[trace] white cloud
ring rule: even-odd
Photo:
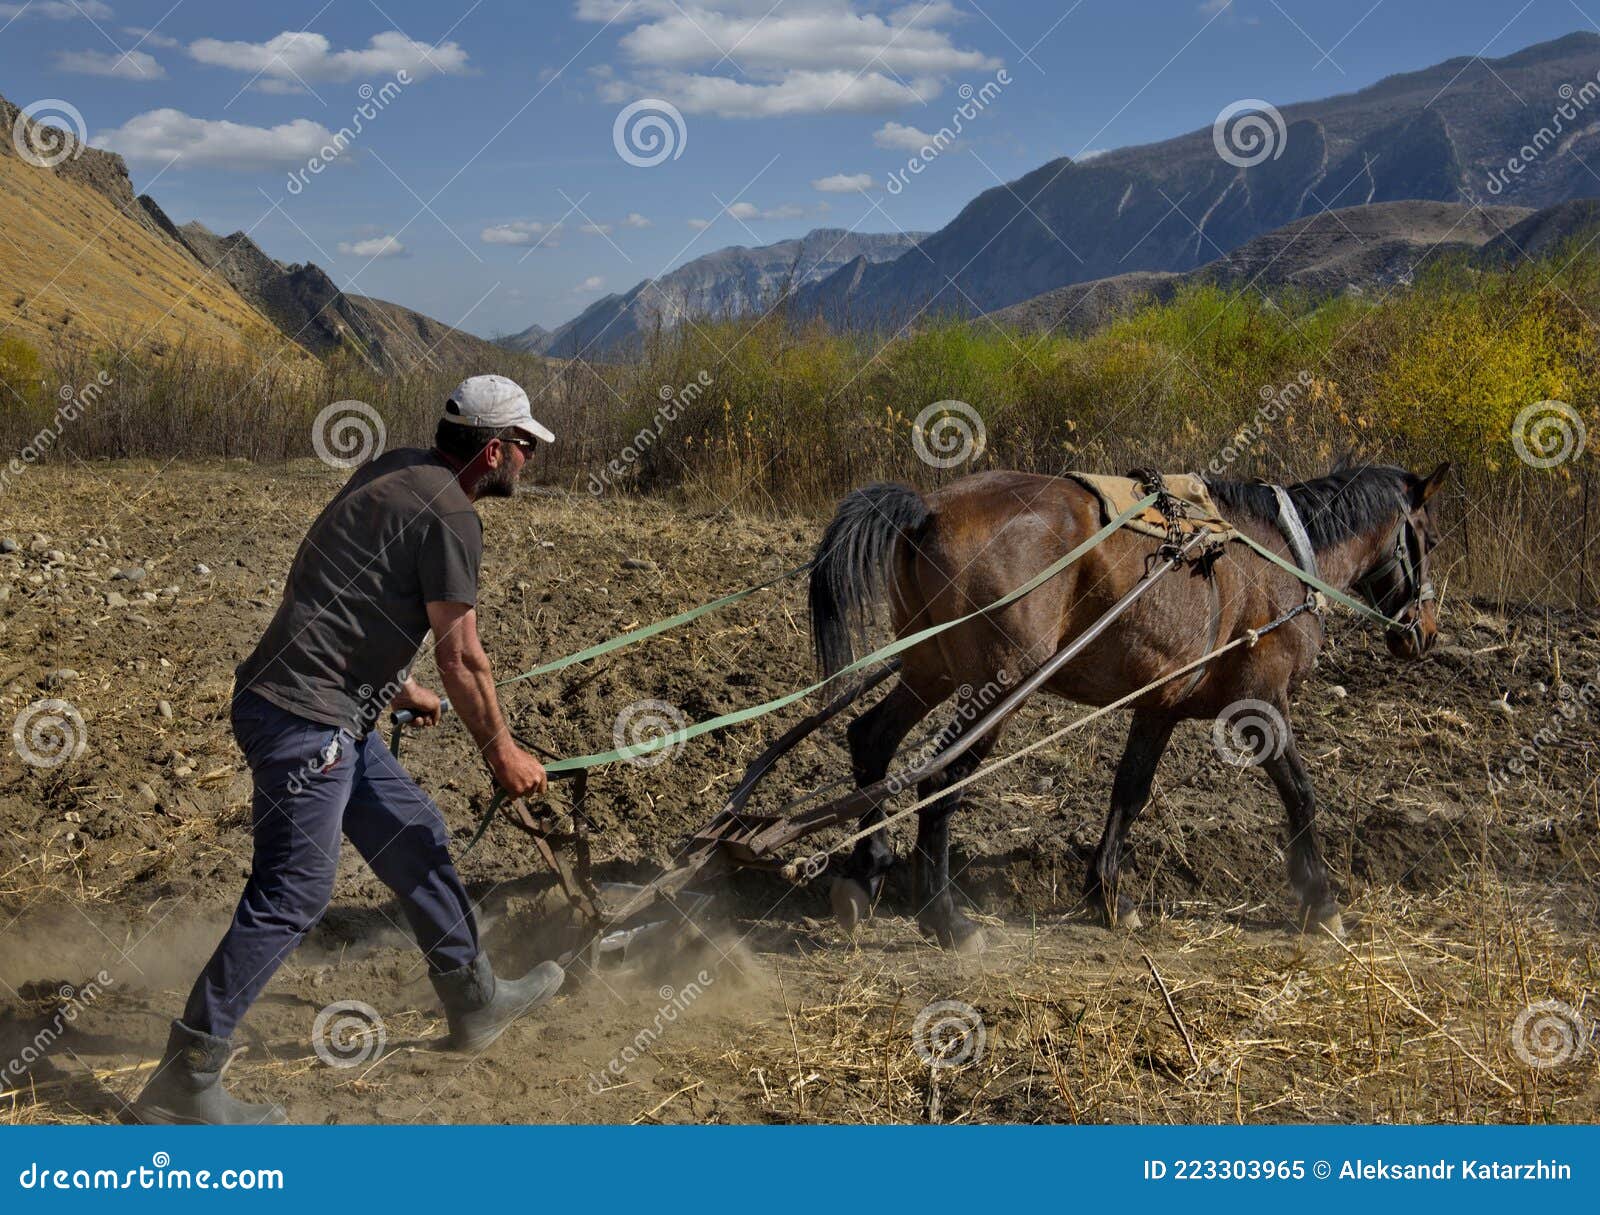
[[[174,49],[182,47],[181,40],[160,33],[153,29],[135,26],[123,26],[121,32],[135,39],[141,44],[145,44],[164,49]]]
[[[605,279],[601,276],[595,275],[584,279],[574,290],[574,294],[584,294],[597,292],[603,289],[605,285]]]
[[[201,39],[189,44],[189,55],[201,63],[259,75],[259,82],[280,89],[299,86],[299,82],[343,81],[393,75],[403,69],[416,81],[438,73],[460,72],[466,68],[468,53],[453,41],[433,46],[393,31],[373,35],[366,48],[335,51],[328,37],[308,31],[285,31],[263,43]]]
[[[579,19],[632,25],[618,45],[639,76],[633,83],[601,75],[600,96],[612,102],[646,87],[689,113],[709,113],[727,117],[760,117],[824,112],[881,112],[931,100],[954,74],[994,70],[1001,62],[983,53],[957,46],[945,27],[965,17],[944,0],[906,6],[886,13],[861,11],[857,0],[788,0],[778,7],[758,0],[699,0],[691,4],[668,0],[578,0]]]
[[[844,193],[861,191],[873,187],[875,183],[871,175],[867,173],[849,174],[839,173],[811,181],[811,185],[816,190],[827,193]]]
[[[55,57],[56,67],[62,71],[137,81],[153,81],[167,77],[164,68],[148,53],[135,50],[120,54],[93,50],[58,52]]]
[[[645,229],[653,226],[650,220],[638,212],[630,212],[621,222],[622,227],[636,229]]]
[[[485,227],[480,233],[481,243],[520,246],[538,244],[553,248],[561,225],[547,225],[537,221],[512,221],[508,223]]]
[[[406,247],[393,235],[384,235],[354,242],[338,242],[337,251],[342,254],[373,259],[403,257],[407,255]]]
[[[687,221],[689,227],[697,231],[702,231],[710,227],[712,221],[699,218],[692,218]]]
[[[580,231],[590,235],[607,236],[612,232],[613,228],[611,224],[588,222],[580,226]]]
[[[890,121],[886,123],[873,134],[873,142],[877,147],[914,153],[933,142],[934,136],[913,126]]]
[[[1213,17],[1229,7],[1233,0],[1204,0],[1198,7],[1198,11],[1202,16]]]
[[[196,118],[175,109],[164,108],[137,115],[118,128],[102,131],[91,140],[91,145],[121,154],[130,160],[167,162],[177,158],[180,167],[212,167],[245,171],[301,167],[333,142],[334,134],[316,122],[303,118],[269,128]]]
[[[761,209],[748,202],[736,202],[725,208],[725,214],[738,221],[761,220],[781,220],[798,218],[804,215],[804,208],[791,204],[785,204],[771,209]]]
[[[32,4],[0,3],[0,17],[8,20],[29,16],[58,20],[68,20],[80,17],[93,20],[110,20],[114,16],[111,8],[98,0],[77,0],[76,4],[64,0],[34,0]]]
[[[1075,157],[1075,162],[1080,164],[1097,158],[1103,156],[1108,153],[1111,149],[1107,148],[1094,148],[1084,151]]]

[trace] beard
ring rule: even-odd
[[[519,475],[508,460],[497,468],[485,473],[477,483],[475,493],[476,497],[509,498],[514,496]]]

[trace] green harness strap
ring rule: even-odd
[[[1371,607],[1336,589],[1316,576],[1310,574],[1291,561],[1272,551],[1236,529],[1237,538],[1260,555],[1284,569],[1305,584],[1320,592],[1329,599],[1353,610],[1359,614],[1387,627],[1404,630],[1406,626]]]
[[[699,736],[758,718],[801,700],[837,679],[899,654],[936,635],[1014,602],[1066,569],[1157,500],[1157,495],[1151,494],[1138,501],[1032,579],[984,607],[960,617],[913,633],[860,658],[828,677],[809,686],[766,702],[712,718],[666,735],[602,753],[565,758],[545,765],[547,773],[553,774],[594,767],[652,753]]]
[[[807,562],[774,577],[765,582],[722,597],[676,615],[638,628],[564,657],[546,663],[519,674],[498,681],[495,686],[500,687],[554,672],[604,655],[688,623],[706,614],[732,604],[808,570],[813,563]]]

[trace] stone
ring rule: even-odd
[[[139,594],[140,599],[146,602],[155,602],[159,599],[155,592],[145,591]]]
[[[127,606],[128,600],[120,593],[114,591],[105,593],[105,601],[107,606],[113,608],[119,608]]]
[[[631,557],[623,560],[621,563],[622,568],[628,570],[650,571],[655,569],[654,565],[650,560]]]
[[[113,579],[139,583],[147,576],[147,572],[143,567],[131,566],[120,570],[113,574]]]
[[[18,551],[19,546],[16,540],[10,537],[0,538],[0,553],[7,554]]]
[[[59,564],[64,564],[67,560],[65,552],[58,549],[51,549],[46,551],[44,555],[47,562]]]
[[[203,563],[196,563],[193,568],[193,572],[197,575],[205,576],[211,573],[210,567]]]
[[[1345,699],[1348,695],[1347,689],[1340,685],[1332,685],[1329,689],[1329,694],[1335,699],[1341,700]]]
[[[159,716],[165,720],[172,720],[174,716],[173,708],[167,700],[163,699],[158,702],[157,708]]]
[[[45,686],[52,688],[59,687],[80,677],[79,672],[71,668],[58,668],[47,673],[44,678]]]

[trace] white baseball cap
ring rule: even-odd
[[[444,421],[479,427],[496,429],[515,428],[540,441],[548,443],[555,441],[553,433],[533,417],[528,396],[520,386],[510,379],[500,375],[490,374],[469,377],[460,383],[448,397],[443,416]]]

